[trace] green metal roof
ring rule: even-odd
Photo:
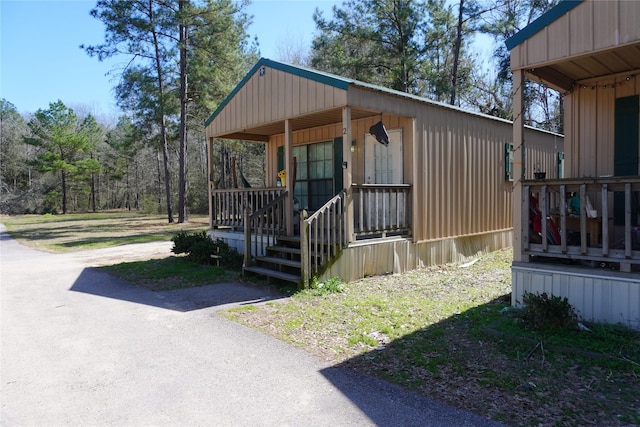
[[[585,0],[564,0],[514,35],[505,41],[506,46],[509,51],[513,49],[516,46],[522,43],[534,35],[547,26],[551,24],[568,12],[583,2]]]

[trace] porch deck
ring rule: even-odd
[[[638,215],[638,196],[640,192],[640,177],[613,177],[570,179],[534,180],[523,181],[522,229],[522,254],[531,257],[554,258],[559,261],[574,260],[586,265],[612,268],[623,272],[640,271],[640,231]],[[575,193],[580,207],[579,213],[572,213],[569,201],[570,193]]]
[[[344,190],[330,200],[322,207],[311,214],[307,211],[287,212],[285,199],[290,196],[284,187],[257,189],[211,189],[212,202],[211,228],[228,230],[243,235],[244,257],[245,270],[261,273],[276,278],[283,279],[282,270],[284,265],[290,274],[299,274],[301,286],[306,286],[314,275],[321,274],[327,264],[335,260],[349,243],[357,240],[394,238],[411,236],[411,186],[406,184],[394,185],[371,184],[367,185],[353,185],[348,192]],[[296,250],[280,250],[278,242],[286,238],[291,238],[295,234],[299,242]],[[288,216],[294,216],[294,230],[287,230]],[[347,203],[353,203],[353,216],[347,215]],[[272,275],[264,267],[265,263],[275,267]],[[288,275],[283,280],[294,281],[294,276]]]

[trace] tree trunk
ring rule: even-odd
[[[178,223],[183,223],[188,221],[187,212],[187,105],[188,101],[187,68],[188,27],[184,24],[185,20],[184,13],[185,0],[179,0],[179,30],[180,62],[180,124],[179,171]]]
[[[457,81],[458,65],[461,46],[463,25],[464,0],[460,0],[459,5],[459,10],[457,30],[455,46],[454,51],[454,55],[452,77],[452,81],[450,103],[451,105],[455,105],[456,99]]]
[[[91,200],[92,212],[96,213],[96,187],[95,183],[96,177],[92,172],[91,177]],[[93,159],[93,152],[90,153],[90,158]]]
[[[168,222],[174,223],[172,208],[170,174],[168,162],[168,141],[166,125],[164,93],[164,82],[161,63],[158,37],[153,20],[153,0],[149,0],[149,8],[151,20],[151,25],[155,54],[156,70],[157,74],[160,109],[160,119],[161,145],[163,157],[165,186]]]
[[[66,175],[64,170],[61,171],[61,176],[62,196],[62,213],[65,214],[67,213],[67,202],[66,181]]]

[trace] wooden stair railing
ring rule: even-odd
[[[311,216],[306,217],[306,211],[302,214],[300,223],[301,229],[301,285],[307,288],[314,276],[322,273],[329,263],[335,260],[347,243],[345,216],[345,199],[346,193],[344,189],[331,199]]]
[[[275,241],[277,236],[286,234],[286,222],[285,201],[289,191],[285,191],[271,202],[262,208],[252,213],[246,208],[244,215],[244,263],[246,267],[251,266],[254,256],[259,256],[264,254],[264,248]]]

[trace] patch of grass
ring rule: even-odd
[[[155,241],[170,241],[173,235],[180,231],[197,231],[208,228],[208,217],[201,215],[191,215],[188,223],[180,224],[175,223],[169,224],[166,217],[161,215],[145,215],[126,211],[77,214],[55,215],[48,214],[42,215],[0,216],[0,222],[4,223],[12,237],[25,245],[39,249],[54,252],[67,252],[116,246],[134,243],[143,243]]]
[[[318,295],[308,291],[299,292],[287,300],[261,305],[251,312],[227,312],[228,317],[294,344],[335,363],[382,377],[454,406],[512,425],[595,425],[640,424],[640,394],[639,335],[633,331],[599,330],[600,326],[589,325],[593,332],[589,335],[554,335],[547,333],[543,336],[519,329],[512,316],[502,310],[510,304],[511,280],[511,250],[489,253],[471,266],[449,265],[414,271],[399,275],[373,277],[349,283],[341,292]],[[586,349],[628,358],[624,362],[591,357]],[[487,327],[504,327],[504,334],[487,334]],[[555,344],[573,347],[573,352],[556,351]],[[536,342],[541,340],[544,346],[533,351]]]
[[[212,266],[205,266],[189,261],[182,257],[172,257],[154,260],[121,263],[102,268],[116,276],[133,283],[137,286],[154,291],[161,291],[202,286],[237,279],[239,271],[229,271],[222,267]]]
[[[507,316],[503,316],[490,326],[491,329],[507,336],[513,337],[528,343],[542,343],[555,351],[560,351],[568,353],[572,352],[579,356],[581,354],[586,358],[584,363],[590,364],[595,358],[600,359],[595,363],[600,366],[612,368],[630,368],[640,375],[640,334],[621,325],[597,324],[586,322],[581,322],[587,329],[562,329],[554,328],[542,331],[531,330],[520,320],[520,316],[517,312]]]
[[[253,311],[257,310],[257,307],[255,305],[251,304],[250,304],[248,305],[247,305],[236,307],[229,309],[229,312],[240,312]]]

